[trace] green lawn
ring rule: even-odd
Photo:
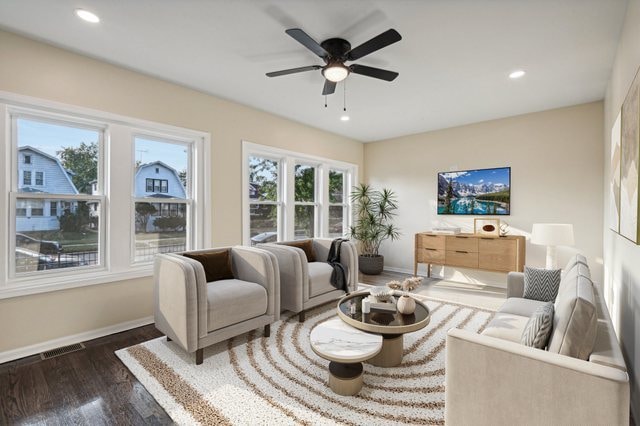
[[[72,253],[94,251],[98,251],[98,232],[94,231],[78,232],[64,232],[60,230],[56,230],[54,231],[36,231],[22,232],[23,234],[36,239],[50,241],[56,241],[62,244],[63,253]]]

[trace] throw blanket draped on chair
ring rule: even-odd
[[[330,280],[332,285],[337,289],[345,291],[345,293],[349,293],[349,289],[347,283],[347,267],[340,263],[341,243],[349,240],[338,238],[332,241],[328,256],[327,262],[334,268]]]

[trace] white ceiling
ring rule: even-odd
[[[628,0],[350,0],[210,1],[199,0],[0,0],[0,27],[158,77],[362,141],[371,141],[603,99]],[[324,79],[318,71],[267,79],[265,72],[321,63],[320,59],[283,32],[286,28],[299,27],[319,42],[330,37],[344,37],[355,46],[390,28],[396,28],[404,40],[359,60],[360,64],[390,69],[401,74],[391,83],[353,74],[347,78],[347,108],[351,121],[341,122],[343,95],[341,83],[325,109],[321,92]],[[72,11],[79,6],[99,14],[102,23],[94,25],[78,20]],[[528,74],[520,80],[507,79],[509,71],[523,67]]]

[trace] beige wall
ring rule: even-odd
[[[621,107],[630,85],[640,66],[640,0],[630,0],[625,21],[605,99],[604,152],[604,194],[605,200],[604,207],[605,219],[603,228],[605,272],[605,289],[607,302],[632,376],[632,405],[636,422],[640,417],[640,247],[610,230],[609,225],[609,205],[610,143],[611,129]]]
[[[468,232],[473,231],[473,217],[459,216],[437,216],[436,211],[437,189],[437,173],[443,171],[510,166],[512,183],[512,214],[503,218],[515,234],[529,234],[534,222],[573,223],[575,236],[575,249],[559,249],[559,263],[565,262],[576,249],[588,255],[595,277],[601,277],[602,249],[602,178],[603,174],[602,131],[603,103],[597,102],[577,106],[529,114],[414,135],[365,145],[365,181],[377,187],[388,187],[397,192],[399,200],[399,215],[397,222],[403,234],[400,241],[384,244],[383,251],[386,266],[413,271],[413,237],[416,232],[425,231],[438,224],[458,225]],[[463,269],[444,268],[444,277],[471,282],[482,282],[505,287],[506,275]],[[544,266],[545,248],[527,243],[527,265]],[[435,267],[436,276],[442,274],[442,269]]]
[[[241,141],[244,140],[353,163],[363,168],[363,148],[361,143],[297,123],[248,107],[218,98],[9,33],[0,30],[0,90],[16,93],[207,132],[211,133],[212,147],[212,180],[211,185],[213,217],[212,229],[214,245],[241,244]],[[152,314],[150,278],[30,296],[0,300],[0,352],[68,335],[145,317]]]

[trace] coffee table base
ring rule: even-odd
[[[334,393],[345,396],[352,396],[357,394],[361,389],[363,385],[363,366],[361,362],[355,363],[342,363],[331,361],[329,365],[329,386]]]
[[[397,335],[383,335],[383,341],[382,350],[375,356],[367,361],[369,364],[382,367],[391,367],[398,366],[401,364],[403,356],[403,334]]]

